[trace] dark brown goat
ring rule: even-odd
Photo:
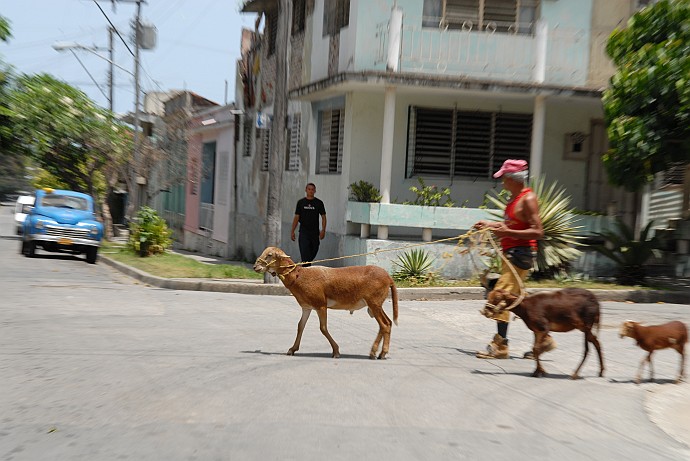
[[[641,361],[636,378],[636,382],[640,383],[641,377],[644,367],[645,362],[649,362],[650,374],[650,381],[654,380],[654,373],[651,358],[654,351],[667,348],[672,348],[679,352],[681,356],[680,374],[674,383],[680,383],[685,376],[684,371],[684,365],[685,361],[684,352],[685,345],[688,339],[688,332],[685,324],[679,321],[673,321],[660,325],[645,326],[633,321],[627,321],[622,324],[620,331],[620,337],[630,337],[636,340],[638,345],[644,350],[648,352],[648,356]]]
[[[600,305],[594,294],[585,289],[575,288],[570,288],[556,291],[539,293],[527,296],[516,306],[511,311],[522,319],[535,336],[533,351],[537,366],[533,374],[534,378],[547,374],[541,365],[539,356],[544,350],[544,340],[550,332],[566,332],[576,329],[585,333],[585,348],[584,355],[580,364],[570,377],[577,380],[578,374],[586,359],[589,351],[589,341],[594,345],[598,353],[600,368],[599,376],[603,376],[604,370],[603,358],[600,343],[592,331],[594,324],[599,328],[600,314]],[[500,310],[509,307],[518,297],[504,290],[493,290],[488,297],[488,302]]]

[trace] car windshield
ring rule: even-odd
[[[54,207],[67,208],[85,211],[89,211],[88,202],[85,198],[73,196],[51,194],[43,197],[42,202],[42,206],[47,207]]]

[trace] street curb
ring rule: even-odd
[[[280,284],[265,284],[258,282],[243,282],[234,280],[200,279],[170,279],[158,277],[116,261],[104,255],[99,255],[99,260],[127,275],[146,284],[164,289],[217,292],[259,295],[291,296],[290,291]],[[594,293],[600,301],[608,301],[642,303],[659,303],[690,304],[690,294],[682,292],[654,290],[617,290],[593,289],[589,291]],[[485,291],[482,287],[434,287],[430,288],[398,288],[398,298],[403,301],[476,300],[484,299]],[[559,290],[556,288],[534,288],[526,290],[530,293]]]

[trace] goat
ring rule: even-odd
[[[637,322],[631,321],[626,321],[621,325],[620,332],[620,338],[630,337],[636,340],[639,347],[648,352],[648,356],[641,361],[636,378],[636,383],[640,383],[645,362],[649,362],[650,376],[650,381],[654,380],[654,373],[651,358],[654,351],[667,348],[674,348],[681,356],[680,374],[674,383],[680,383],[685,376],[684,371],[684,364],[685,360],[684,349],[688,339],[688,332],[685,324],[679,321],[673,321],[660,325],[644,326]]]
[[[320,323],[320,330],[332,346],[332,358],[339,358],[339,347],[328,332],[327,325],[327,309],[348,310],[352,312],[367,306],[369,315],[379,323],[379,331],[371,349],[369,357],[374,360],[380,344],[383,338],[382,350],[377,358],[385,359],[389,351],[390,337],[392,323],[382,307],[390,288],[393,307],[393,321],[398,324],[398,300],[397,289],[391,276],[382,268],[370,265],[335,268],[320,266],[304,267],[297,265],[281,249],[274,247],[267,247],[255,262],[254,271],[261,273],[267,272],[279,277],[283,284],[292,294],[302,308],[302,315],[298,325],[297,335],[293,345],[288,351],[286,355],[294,355],[299,349],[302,334],[312,309],[317,311]]]
[[[522,319],[535,336],[533,351],[537,366],[532,376],[539,377],[547,375],[540,362],[540,355],[544,350],[544,340],[550,332],[566,332],[577,329],[585,333],[585,346],[584,355],[580,364],[570,377],[577,380],[578,374],[586,359],[589,351],[589,341],[594,345],[598,353],[600,368],[599,377],[604,375],[604,366],[601,346],[597,338],[592,331],[592,327],[597,324],[597,331],[600,326],[600,305],[594,294],[587,290],[578,288],[568,288],[551,292],[538,293],[527,296],[518,304],[512,308],[512,312]],[[515,301],[518,297],[505,290],[492,290],[488,296],[488,303],[499,310],[504,309]]]

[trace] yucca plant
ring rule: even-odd
[[[422,283],[432,280],[434,275],[431,271],[431,267],[435,259],[431,257],[424,249],[413,249],[398,256],[398,259],[392,263],[398,269],[393,272],[392,277],[397,281],[406,281],[414,283]]]
[[[543,176],[535,180],[530,181],[529,187],[531,187],[537,197],[539,208],[539,212],[545,236],[538,242],[539,246],[537,258],[537,270],[542,273],[551,274],[557,273],[565,267],[569,262],[578,258],[582,253],[577,247],[581,238],[577,232],[579,227],[575,225],[575,219],[570,206],[571,198],[566,195],[565,187],[558,185],[557,180],[547,186]],[[505,219],[503,215],[508,201],[507,197],[499,192],[493,191],[494,196],[487,195],[486,199],[497,207],[497,211],[491,211],[491,214],[500,220]]]
[[[349,187],[351,194],[351,199],[358,202],[364,202],[375,203],[380,202],[382,197],[379,190],[372,184],[366,181],[360,180],[361,181],[350,184]]]
[[[617,282],[623,285],[634,285],[643,284],[646,276],[645,264],[655,253],[659,248],[659,240],[656,236],[649,238],[653,222],[649,222],[641,232],[639,240],[635,238],[633,229],[618,219],[617,224],[618,232],[608,230],[595,234],[602,237],[610,245],[595,245],[594,249],[616,263],[618,267],[616,276]]]

